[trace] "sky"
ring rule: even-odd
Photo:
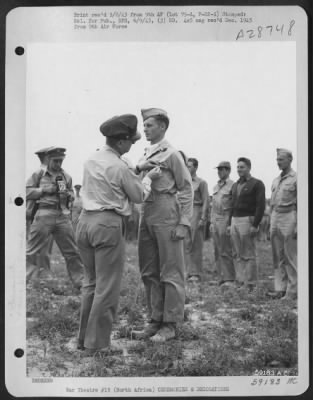
[[[250,158],[252,163],[251,174],[264,182],[268,198],[272,181],[279,173],[276,163],[276,147],[290,148],[294,155],[293,167],[297,170],[296,89],[296,42],[143,42],[58,43],[33,43],[27,48],[26,111],[26,157],[25,180],[40,164],[34,152],[45,146],[61,146],[68,150],[62,167],[73,177],[73,184],[82,183],[83,163],[93,151],[105,145],[105,139],[98,130],[101,123],[115,115],[133,112],[138,118],[138,128],[143,138],[133,146],[127,156],[135,165],[149,144],[144,138],[141,108],[157,107],[167,110],[171,123],[165,136],[176,148],[199,160],[198,175],[207,181],[210,194],[217,179],[217,172],[214,168],[220,161],[229,160],[232,166],[231,179],[237,179],[236,161],[241,155]]]

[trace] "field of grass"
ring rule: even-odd
[[[138,376],[244,376],[267,370],[288,375],[298,375],[297,326],[297,303],[293,301],[272,300],[265,294],[272,289],[273,274],[269,242],[258,242],[259,266],[259,285],[251,294],[241,289],[218,287],[214,268],[212,244],[210,240],[205,243],[204,259],[205,277],[201,283],[188,282],[186,291],[189,301],[185,308],[185,321],[177,329],[177,338],[161,345],[145,340],[136,340],[132,332],[142,329],[147,320],[144,291],[138,270],[138,260],[136,242],[127,243],[127,258],[122,285],[118,318],[111,337],[116,349],[104,355],[99,353],[87,358],[83,352],[76,350],[76,342],[79,320],[80,297],[73,293],[65,268],[64,261],[56,247],[54,247],[52,261],[53,278],[43,276],[39,287],[27,286],[27,376],[77,377]]]

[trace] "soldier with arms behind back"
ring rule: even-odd
[[[275,292],[273,297],[295,300],[297,297],[297,242],[296,238],[297,234],[297,176],[295,171],[290,167],[293,159],[291,151],[284,149],[277,149],[277,163],[279,168],[282,172],[278,177],[274,179],[272,186],[271,207],[270,235],[272,247],[273,261],[275,272]]]
[[[186,268],[187,277],[191,280],[202,280],[203,271],[202,260],[203,254],[204,230],[207,222],[208,206],[208,186],[206,181],[197,176],[198,160],[194,158],[189,158],[187,162],[187,166],[191,175],[194,195],[193,206],[193,214],[192,214],[190,230],[185,237],[184,244]]]
[[[232,246],[229,233],[227,233],[227,229],[229,222],[229,217],[231,212],[232,202],[232,187],[234,182],[229,178],[231,167],[230,161],[223,161],[218,164],[217,168],[219,179],[213,190],[211,214],[211,223],[210,230],[213,236],[215,258],[219,283],[228,285],[233,283],[235,280],[235,271],[232,250]]]

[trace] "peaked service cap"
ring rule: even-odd
[[[37,152],[33,153],[39,156],[46,154],[48,154],[46,153],[50,150],[54,148],[51,145],[50,147],[46,147],[36,151]]]
[[[46,153],[49,158],[63,158],[65,157],[65,153],[66,149],[61,147],[52,147],[48,149]]]
[[[103,135],[107,137],[114,137],[124,139],[130,139],[134,142],[140,139],[141,137],[140,133],[137,130],[137,125],[138,121],[136,116],[132,114],[124,114],[119,116],[115,116],[104,122],[100,125],[100,130]]]

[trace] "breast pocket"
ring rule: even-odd
[[[162,191],[162,190],[171,188],[173,180],[173,179],[169,171],[162,170],[162,173],[160,177],[153,180],[152,183],[151,187],[154,189]]]
[[[292,203],[296,198],[297,194],[296,193],[296,186],[293,184],[289,184],[284,186],[282,195],[282,199],[284,203],[289,204],[287,203]]]
[[[231,195],[230,193],[226,193],[222,195],[222,205],[224,210],[227,209],[229,209],[231,205]]]

